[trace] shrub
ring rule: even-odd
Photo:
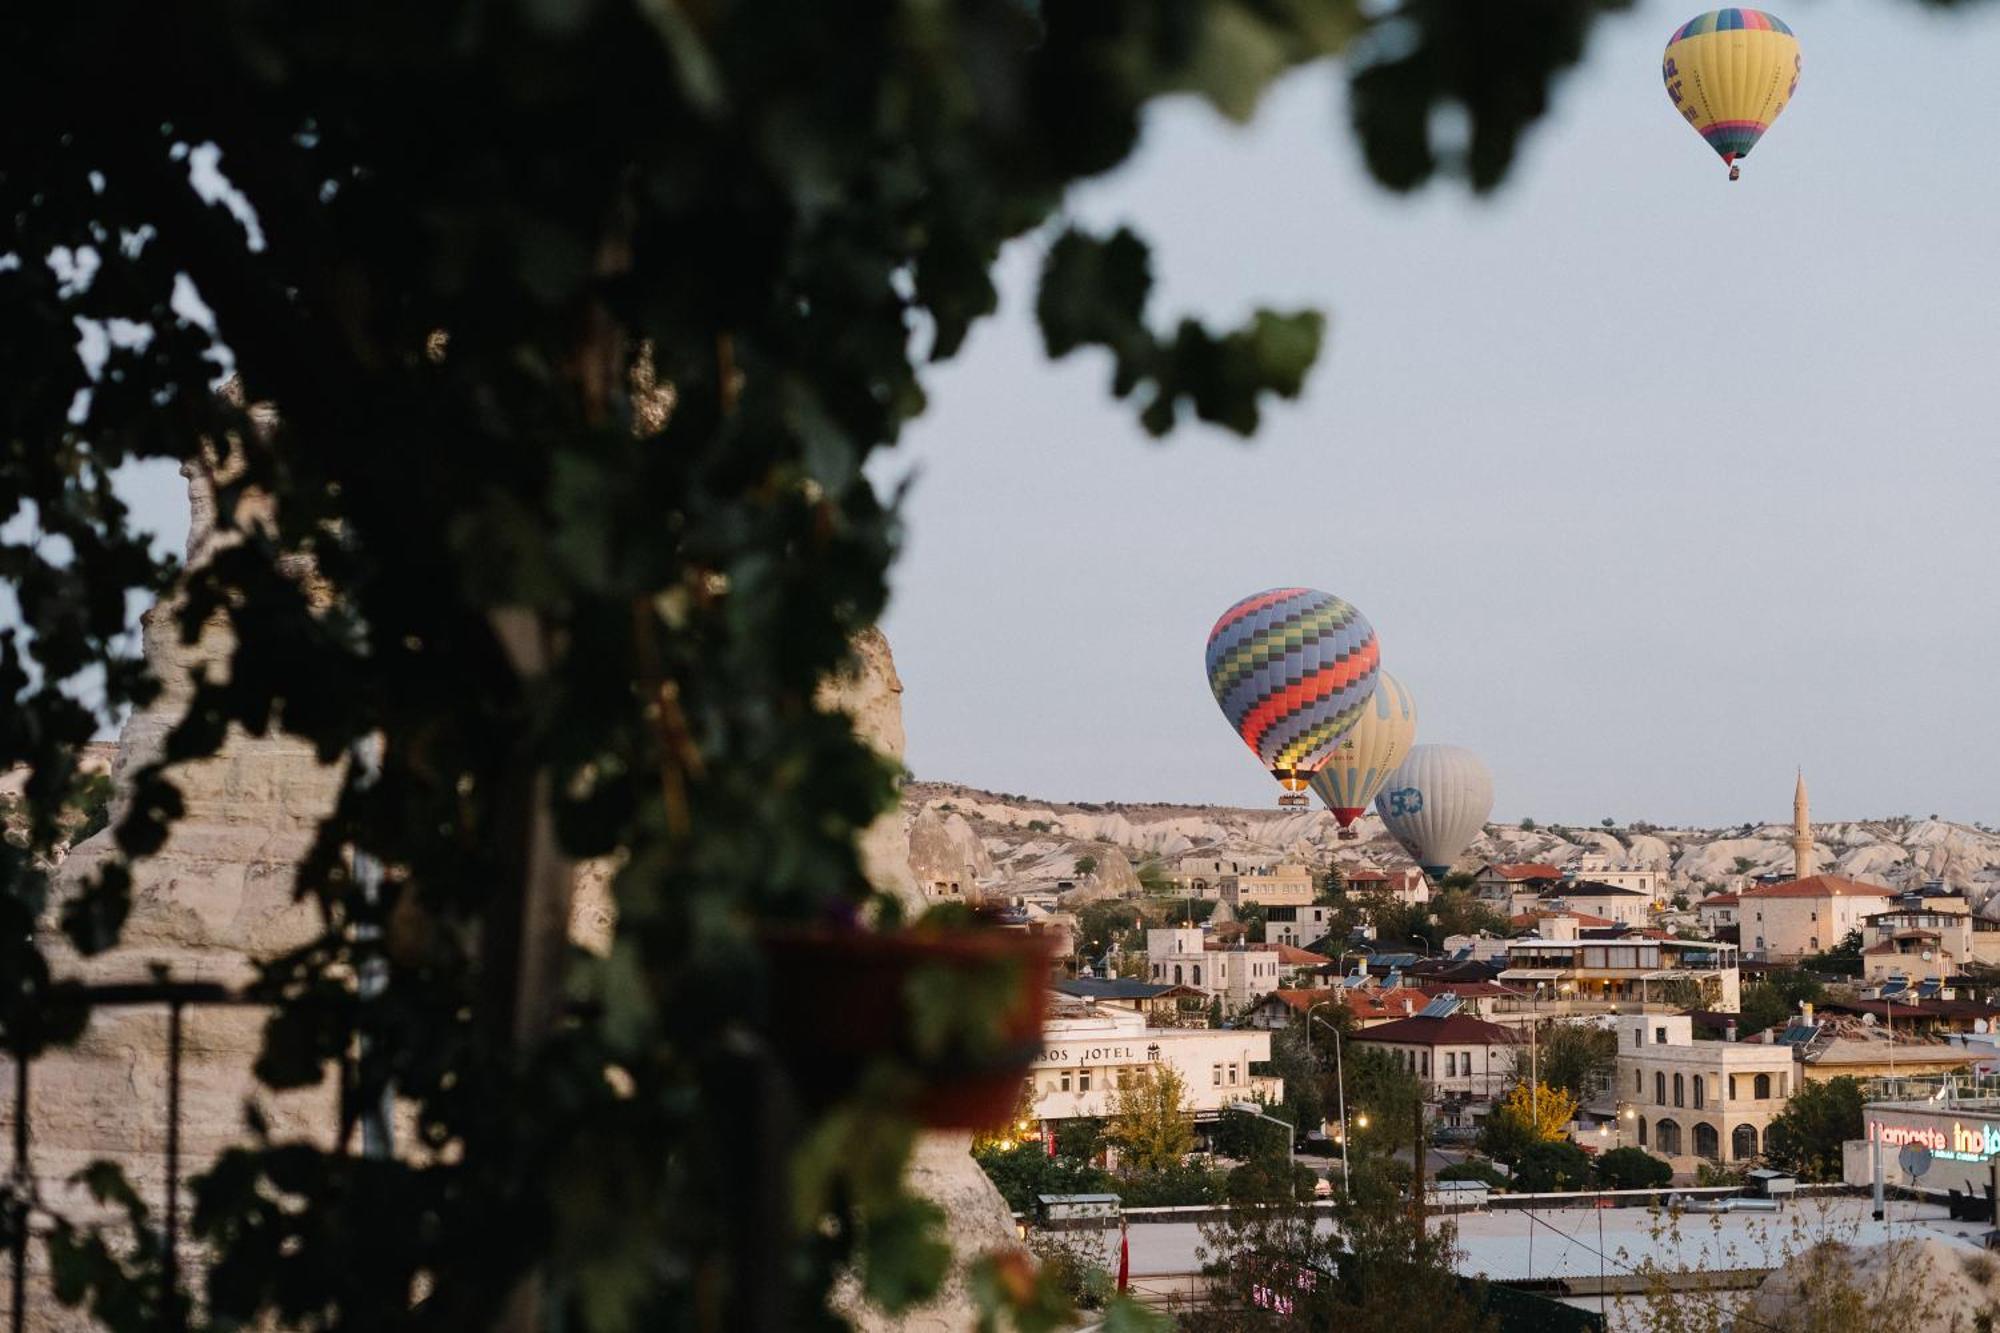
[[[1673,1175],[1672,1167],[1665,1161],[1640,1148],[1628,1146],[1614,1149],[1603,1154],[1594,1165],[1598,1183],[1610,1189],[1637,1189],[1660,1188],[1671,1184]]]

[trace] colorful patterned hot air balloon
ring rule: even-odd
[[[1359,818],[1410,749],[1416,730],[1416,708],[1406,688],[1386,671],[1381,671],[1372,699],[1350,731],[1339,741],[1330,755],[1310,779],[1312,787],[1336,818],[1345,840],[1355,837],[1349,827]]]
[[[1781,113],[1795,91],[1802,63],[1798,41],[1784,21],[1760,10],[1731,8],[1707,12],[1674,31],[1663,55],[1663,81],[1676,108],[1730,167],[1730,180],[1738,179],[1739,163]]]
[[[1270,589],[1237,602],[1216,622],[1207,640],[1206,663],[1210,687],[1229,722],[1287,790],[1298,792],[1360,715],[1376,687],[1380,649],[1373,629],[1358,610],[1338,597],[1308,588]]]
[[[1376,807],[1390,833],[1432,878],[1442,878],[1455,859],[1480,835],[1493,803],[1493,781],[1484,763],[1470,751],[1455,746],[1427,745],[1415,747],[1392,775],[1376,798]]]

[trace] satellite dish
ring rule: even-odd
[[[1927,1172],[1932,1163],[1932,1153],[1930,1149],[1920,1144],[1911,1143],[1903,1146],[1898,1155],[1899,1165],[1912,1180],[1919,1178]]]

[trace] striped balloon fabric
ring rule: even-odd
[[[1795,94],[1802,61],[1799,43],[1789,27],[1773,15],[1754,9],[1728,8],[1705,13],[1678,28],[1670,37],[1663,55],[1663,81],[1675,108],[1731,168],[1758,142]]]
[[[1338,741],[1328,758],[1311,777],[1310,784],[1345,831],[1359,818],[1412,747],[1417,721],[1415,703],[1406,688],[1387,671],[1380,671],[1377,689],[1352,728]]]
[[[1233,728],[1288,790],[1299,791],[1356,721],[1376,690],[1380,648],[1372,627],[1357,609],[1340,598],[1313,589],[1292,587],[1268,590],[1237,602],[1217,621],[1208,638],[1205,663],[1212,692]]]

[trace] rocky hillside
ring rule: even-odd
[[[1122,883],[1146,862],[1209,854],[1258,858],[1297,856],[1310,860],[1387,866],[1408,861],[1373,814],[1357,823],[1358,840],[1340,843],[1333,818],[1323,812],[1154,804],[1048,802],[949,784],[912,782],[903,795],[913,870],[921,881],[944,879],[991,885],[1027,883],[1071,876],[1079,857],[1095,858],[1098,878]],[[1612,864],[1665,869],[1675,890],[1695,896],[1738,886],[1748,875],[1791,871],[1789,824],[1747,824],[1725,829],[1534,827],[1492,824],[1459,862],[1463,870],[1489,860],[1567,863],[1588,853],[1606,856]],[[2000,891],[2000,832],[1946,821],[1895,819],[1814,825],[1820,870],[1900,888],[1934,879],[1965,891],[1977,906]]]

